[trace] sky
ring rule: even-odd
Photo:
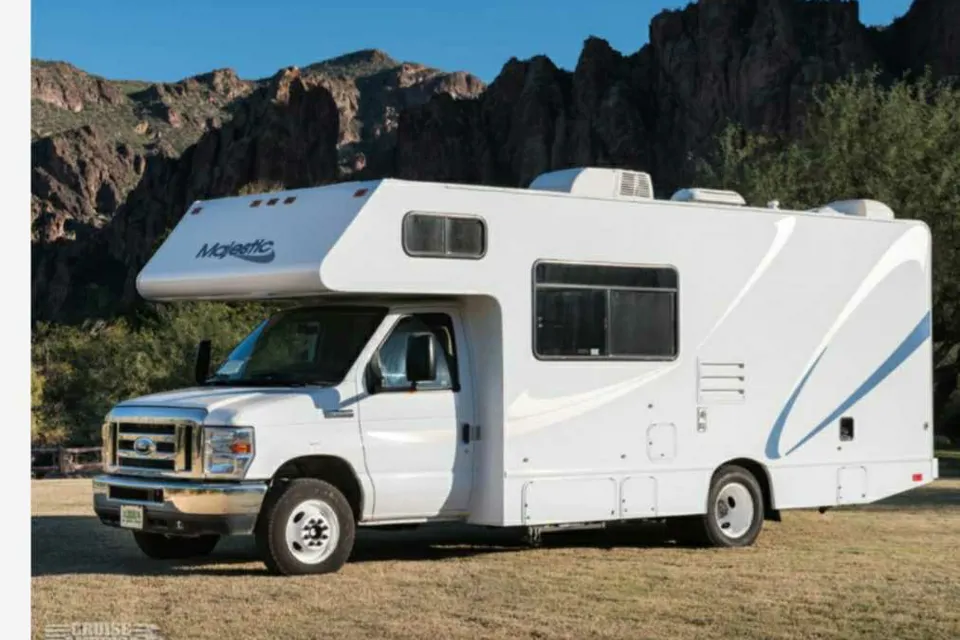
[[[241,77],[251,79],[269,76],[285,66],[302,66],[361,49],[381,49],[397,60],[416,62],[450,71],[470,71],[489,83],[510,57],[526,58],[540,54],[548,55],[559,67],[573,69],[585,39],[592,35],[606,39],[617,50],[631,54],[648,41],[650,19],[664,9],[682,8],[688,2],[660,0],[490,0],[458,3],[447,0],[421,0],[415,8],[403,8],[388,0],[341,2],[297,0],[231,0],[168,0],[161,2],[134,0],[33,0],[31,11],[31,57],[67,61],[91,73],[114,79],[174,81],[218,68],[233,67]],[[861,21],[867,24],[887,24],[907,11],[911,0],[860,0]]]

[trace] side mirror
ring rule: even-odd
[[[436,358],[433,335],[428,334],[407,336],[406,369],[407,379],[415,385],[420,382],[433,381],[436,377]]]
[[[194,371],[195,380],[198,385],[203,384],[205,380],[209,377],[209,373],[211,356],[211,341],[208,339],[203,339],[198,345],[195,360],[195,373]]]

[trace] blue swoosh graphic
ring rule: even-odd
[[[811,439],[872,390],[894,371],[931,336],[930,322],[932,313],[928,312],[901,343],[857,389],[820,423],[783,455],[791,454]],[[826,352],[825,348],[811,366],[791,395],[777,419],[768,437],[765,452],[769,459],[780,459],[779,446],[783,428],[797,398],[811,375]]]
[[[771,459],[776,459],[780,458],[779,449],[779,443],[782,431],[787,418],[791,412],[797,398],[820,361],[827,350],[825,348],[816,359],[811,366],[787,401],[776,421],[768,437],[765,452],[767,457]]]
[[[275,256],[275,252],[272,252],[268,254],[254,255],[237,255],[231,256],[245,261],[257,263],[268,263],[274,260]]]

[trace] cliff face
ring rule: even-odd
[[[880,45],[888,65],[895,70],[921,73],[928,67],[937,77],[960,76],[960,3],[952,0],[914,0],[909,10],[880,36]]]
[[[303,72],[330,90],[338,106],[340,121],[338,145],[341,178],[347,179],[368,175],[383,175],[390,171],[399,115],[406,109],[422,105],[435,95],[449,96],[457,99],[477,97],[486,87],[478,78],[463,72],[446,73],[414,63],[399,63],[378,50],[357,52],[306,67]]]
[[[249,183],[275,183],[292,187],[322,184],[373,171],[389,171],[399,112],[423,104],[435,94],[472,98],[484,90],[484,84],[470,74],[441,72],[421,65],[396,62],[379,51],[363,51],[298,70],[288,69],[267,80],[243,81],[232,70],[219,70],[175,83],[157,84],[99,79],[64,63],[33,62],[32,180],[33,319],[71,321],[114,312],[135,301],[134,278],[156,244],[193,200],[232,194]]]
[[[107,222],[141,179],[149,157],[174,158],[198,143],[206,134],[223,128],[238,113],[248,113],[246,102],[273,80],[243,81],[232,70],[222,69],[174,83],[153,84],[131,81],[112,81],[92,76],[70,65],[34,61],[32,70],[33,196],[32,207],[33,241],[73,240],[78,226],[98,228]],[[298,73],[312,86],[323,86],[332,95],[339,114],[337,129],[338,176],[343,179],[372,165],[383,171],[389,170],[399,112],[424,103],[435,94],[475,98],[485,87],[476,77],[463,73],[446,73],[420,65],[398,62],[378,51],[363,51],[309,66]]]
[[[484,94],[472,104],[439,99],[422,108],[408,110],[401,119],[396,171],[406,177],[490,182],[522,186],[543,171],[571,165],[594,164],[637,168],[652,172],[661,188],[672,188],[689,175],[688,155],[701,151],[728,122],[738,122],[749,129],[791,133],[802,126],[804,107],[814,86],[885,61],[870,31],[859,22],[856,2],[801,2],[794,0],[703,0],[683,10],[662,12],[651,23],[649,44],[632,56],[623,56],[598,39],[589,39],[572,74],[558,69],[540,57],[526,62],[511,60]],[[453,138],[468,144],[444,142]]]
[[[51,214],[41,227],[48,231],[33,244],[33,295],[35,319],[75,320],[108,314],[135,300],[135,276],[162,238],[193,200],[229,195],[252,183],[280,183],[293,187],[329,183],[337,178],[338,109],[330,92],[318,83],[302,76],[298,70],[289,70],[279,73],[236,107],[229,122],[208,132],[178,157],[162,153],[132,158],[140,179],[113,213],[100,224],[83,224],[70,217]],[[86,188],[78,175],[95,181],[106,174],[91,169],[84,157],[72,164],[58,160],[49,163],[38,147],[56,146],[51,142],[34,143],[35,174],[52,166],[64,168],[56,175],[65,176],[60,189],[44,199],[47,206],[58,206],[57,192],[68,192],[73,184]],[[94,129],[82,131],[81,141],[70,150],[104,152],[99,158],[110,157],[111,147]],[[70,231],[70,235],[58,235],[57,229]]]
[[[701,0],[680,11],[664,11],[651,23],[649,45],[626,57],[596,37],[587,40],[574,71],[559,70],[548,58],[510,59],[489,88],[467,73],[450,74],[409,63],[398,63],[379,51],[363,51],[251,83],[226,70],[169,85],[104,81],[62,64],[34,63],[33,221],[34,319],[72,320],[115,312],[136,300],[133,279],[152,249],[193,199],[230,194],[250,182],[275,181],[292,187],[379,176],[523,186],[543,171],[575,165],[616,166],[651,171],[659,194],[666,194],[691,178],[691,156],[703,153],[721,128],[734,121],[750,129],[789,134],[800,130],[812,90],[849,72],[876,66],[888,76],[930,68],[937,77],[960,76],[960,2],[915,0],[908,13],[886,29],[867,28],[859,20],[858,3],[835,0]]]

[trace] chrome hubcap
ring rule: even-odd
[[[285,539],[289,550],[296,559],[305,564],[317,564],[328,558],[338,546],[340,530],[338,518],[332,507],[324,501],[317,499],[311,499],[302,502],[294,508],[287,522]]]
[[[749,530],[755,515],[755,506],[753,498],[747,487],[739,483],[730,483],[723,486],[717,496],[714,517],[719,530],[726,536],[733,539],[740,538]]]

